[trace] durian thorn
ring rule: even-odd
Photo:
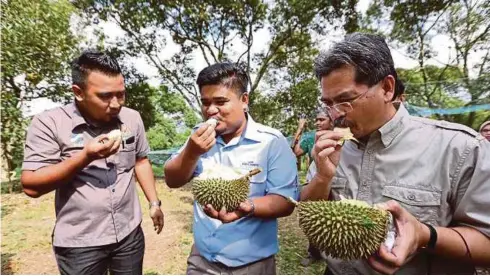
[[[299,203],[299,202],[290,197],[286,198],[292,203],[296,205],[297,207]]]
[[[250,177],[257,174],[261,172],[261,169],[259,168],[255,168],[251,170],[251,172],[250,170],[246,176],[249,177]]]

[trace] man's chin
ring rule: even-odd
[[[226,134],[225,131],[226,133],[226,129],[222,128],[215,128],[216,135],[219,135]]]

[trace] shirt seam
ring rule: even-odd
[[[476,146],[474,141],[471,141],[471,142],[465,149],[462,156],[456,166],[455,172],[455,176],[452,181],[451,186],[452,189],[454,189],[456,184],[460,179],[461,170],[463,166],[466,162],[467,158],[469,155],[473,147]]]

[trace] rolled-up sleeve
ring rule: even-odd
[[[22,170],[36,170],[46,166],[61,162],[61,158],[60,154],[61,150],[55,134],[56,130],[56,126],[53,118],[45,115],[38,115],[33,118],[27,132],[24,153],[24,157],[22,166]]]
[[[296,159],[285,138],[281,137],[271,142],[268,155],[268,166],[266,190],[266,194],[277,194],[286,198],[290,197],[298,201],[299,196],[298,177],[296,163]]]
[[[178,156],[185,148],[190,138],[187,138],[186,142],[184,144],[177,152],[172,154],[169,159],[165,162],[165,166],[166,166],[168,162],[169,162]],[[199,158],[195,169],[193,173],[193,177],[195,177],[202,173],[203,169],[202,161],[201,158]]]
[[[478,230],[488,237],[490,237],[490,146],[490,142],[481,140],[475,145],[468,147],[466,157],[461,162],[461,166],[459,172],[459,182],[454,188],[455,200],[455,210],[453,220],[456,224],[469,226]]]

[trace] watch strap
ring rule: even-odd
[[[149,208],[156,206],[156,207],[160,207],[161,205],[161,200],[157,200],[155,201],[150,201],[149,204]]]
[[[437,240],[438,237],[436,229],[431,225],[426,223],[423,223],[429,228],[430,234],[430,235],[428,243],[426,247],[430,249],[435,249],[435,247]]]

